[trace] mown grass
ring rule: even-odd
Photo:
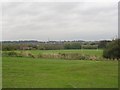
[[[18,57],[3,57],[3,61],[2,59],[3,65],[3,88],[35,88],[33,87],[40,88],[114,88],[118,87],[118,61],[92,61],[86,60],[88,61],[80,60],[70,60],[52,59],[42,59]],[[31,51],[34,53],[38,53],[39,51],[36,52],[35,51]],[[41,51],[39,52],[48,52],[46,51]],[[54,51],[52,52],[57,52],[58,51]],[[67,52],[66,49],[65,52]],[[52,51],[50,51],[51,54]]]

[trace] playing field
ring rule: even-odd
[[[36,87],[37,88],[117,88],[118,86],[118,62],[116,61],[101,61],[81,60],[73,60],[53,59],[49,59],[22,57],[3,57],[3,61],[2,59],[3,65],[3,87],[6,88],[30,88]],[[102,50],[78,50],[56,50],[38,51],[32,50],[34,51],[29,51],[35,54],[44,53],[53,53],[66,52],[85,53],[102,56]]]

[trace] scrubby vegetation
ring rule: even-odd
[[[26,51],[15,52],[17,51],[7,51],[9,52],[5,51],[3,53],[2,51],[2,56],[8,56],[21,57],[33,57],[34,58],[36,56],[31,53]]]
[[[75,51],[77,50],[72,50],[66,51],[62,50],[58,51],[51,53],[50,52],[53,52],[51,50],[49,51],[49,50],[45,52],[49,52],[48,53],[40,53],[39,51],[35,51],[35,53],[31,51],[4,51],[2,52],[3,56],[8,56],[21,57],[25,57],[40,58],[46,58],[51,59],[49,58],[54,59],[59,59],[74,60],[100,60],[104,59],[100,56],[102,55],[90,54],[89,53],[87,50],[82,50],[78,52]],[[100,52],[102,51],[95,50],[96,54],[98,52]]]
[[[111,43],[107,44],[106,48],[105,48],[103,53],[103,57],[111,59],[118,59],[116,60],[120,59],[120,39],[115,39],[117,40],[113,40]]]

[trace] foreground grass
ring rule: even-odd
[[[43,88],[111,88],[118,87],[118,62],[116,61],[92,61],[74,60],[48,59],[37,59],[29,58],[11,57],[3,57],[3,88],[25,88],[29,87],[30,88],[36,87]]]

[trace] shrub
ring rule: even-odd
[[[91,60],[91,56],[78,53],[59,53],[61,58],[63,59],[76,60]],[[97,58],[94,58],[95,61]]]
[[[37,55],[37,58],[42,58],[42,54],[41,53]]]
[[[113,40],[111,43],[107,44],[107,45],[103,52],[103,56],[104,58],[113,59],[120,59],[120,39],[115,39],[117,40]]]
[[[16,52],[12,51],[8,52],[2,52],[2,55],[5,56],[17,56],[18,54]]]
[[[30,53],[28,53],[28,57],[36,58],[36,56]]]
[[[9,51],[7,52],[2,52],[2,55],[5,56],[9,56],[22,57],[30,57],[35,58],[36,56],[29,52],[21,51],[22,52]]]

